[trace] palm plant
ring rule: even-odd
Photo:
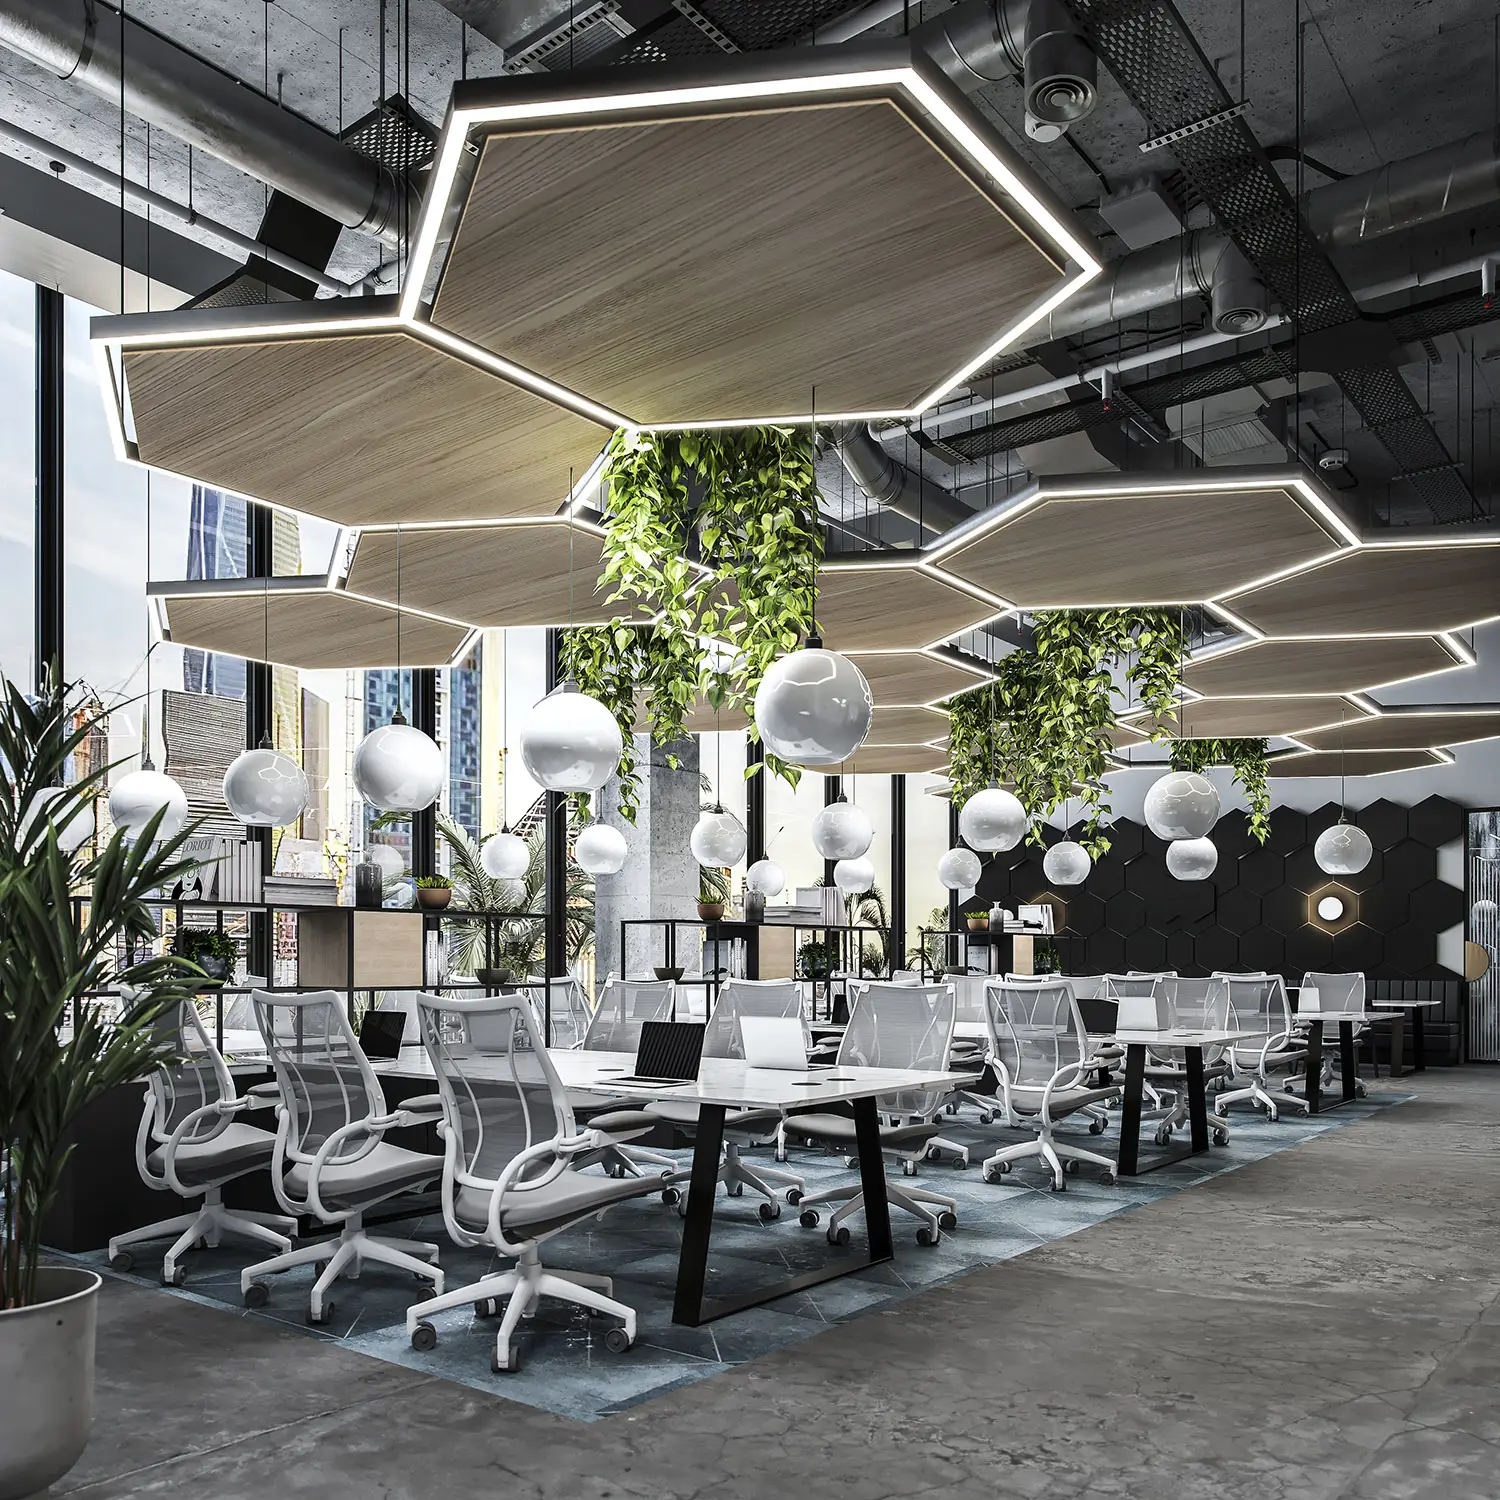
[[[878,885],[863,893],[845,895],[846,922],[850,925],[864,925],[880,929],[873,937],[863,942],[860,950],[861,966],[868,972],[877,976],[890,974],[891,937],[889,911],[885,895]]]
[[[92,721],[69,728],[65,687],[54,681],[33,701],[7,680],[0,703],[0,854],[0,1143],[6,1154],[0,1227],[0,1309],[28,1305],[34,1298],[42,1226],[72,1148],[66,1142],[70,1126],[91,1103],[119,1085],[142,1080],[172,1055],[171,1032],[158,1024],[201,986],[202,974],[181,957],[166,955],[131,961],[138,943],[155,941],[158,929],[148,899],[200,868],[179,854],[196,825],[156,844],[162,813],[156,813],[133,844],[120,829],[95,853],[90,839],[73,852],[64,851],[59,836],[87,816],[112,766],[63,785],[70,758],[96,727]],[[126,996],[114,1018],[92,996],[108,986]]]

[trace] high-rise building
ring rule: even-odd
[[[242,497],[196,483],[192,489],[187,546],[187,578],[194,579],[245,577],[247,570],[247,503]],[[243,699],[246,689],[246,667],[243,659],[189,647],[184,650],[183,678],[186,691]]]
[[[478,641],[462,661],[447,671],[447,692],[443,695],[446,708],[446,740],[449,763],[447,809],[453,820],[477,840],[482,830],[481,790],[482,676],[480,647]]]

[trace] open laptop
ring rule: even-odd
[[[704,1022],[677,1022],[647,1021],[643,1023],[633,1072],[609,1081],[629,1086],[671,1086],[697,1081],[706,1026]]]
[[[739,1018],[745,1060],[751,1068],[804,1072],[829,1068],[830,1064],[810,1065],[807,1059],[802,1021],[795,1017],[771,1017],[746,1015]]]

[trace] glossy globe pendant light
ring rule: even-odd
[[[365,858],[376,865],[381,872],[382,884],[387,884],[400,878],[405,872],[405,862],[399,850],[388,844],[374,844],[367,847]]]
[[[971,796],[964,804],[959,813],[959,829],[961,837],[973,849],[986,852],[1005,851],[1015,848],[1027,831],[1028,819],[1024,807],[1012,793],[992,784]]]
[[[812,843],[817,853],[825,860],[850,860],[866,854],[873,840],[873,827],[867,815],[856,806],[842,798],[824,807],[813,819],[811,831]]]
[[[520,733],[521,756],[528,772],[538,784],[549,790],[567,792],[599,790],[616,770],[624,747],[619,724],[605,706],[592,696],[582,693],[574,682],[566,681],[537,704]]]
[[[1200,881],[1208,879],[1216,869],[1218,857],[1217,848],[1209,837],[1173,841],[1168,847],[1165,860],[1167,870],[1174,878],[1184,881]]]
[[[761,859],[752,864],[746,872],[745,881],[747,889],[760,895],[769,898],[780,894],[785,888],[785,875],[781,866],[770,859]]]
[[[858,895],[869,891],[875,883],[875,870],[872,862],[867,857],[859,856],[839,860],[834,866],[833,877],[836,887],[847,895]]]
[[[1373,855],[1373,845],[1368,835],[1355,825],[1341,821],[1319,834],[1314,846],[1314,856],[1319,869],[1331,875],[1351,875],[1361,873],[1368,865]]]
[[[939,860],[937,868],[938,879],[943,886],[951,890],[971,889],[977,886],[982,870],[982,864],[977,854],[965,847],[957,846],[948,850]]]
[[[247,826],[284,827],[296,821],[306,809],[311,799],[311,784],[304,770],[294,759],[280,751],[265,746],[243,752],[228,766],[222,782],[224,799],[234,817]]]
[[[735,865],[744,858],[748,841],[746,831],[735,817],[716,804],[713,808],[703,811],[690,837],[690,850],[700,865],[712,868],[727,868]]]
[[[353,756],[352,775],[357,790],[368,805],[383,811],[412,812],[430,807],[439,797],[448,771],[442,750],[431,737],[408,723],[399,712],[390,724],[371,731],[360,743]]]
[[[817,637],[809,637],[807,647],[777,660],[766,673],[756,693],[754,712],[756,727],[767,750],[786,762],[801,766],[837,765],[847,760],[864,742],[872,725],[873,699],[866,679],[853,662],[841,654],[823,649]]]
[[[530,850],[525,840],[505,829],[484,840],[481,850],[481,865],[486,875],[495,880],[524,879],[531,862]]]
[[[596,822],[588,825],[579,833],[575,841],[573,856],[575,861],[585,872],[595,876],[615,875],[623,868],[628,854],[627,841],[621,832],[610,825]]]
[[[57,839],[60,850],[65,853],[73,853],[94,835],[96,824],[93,801],[75,803],[74,811],[65,824],[57,827]],[[20,841],[24,845],[38,819],[48,819],[47,810],[57,799],[65,794],[65,788],[53,787],[40,789],[33,797],[21,821],[18,833]]]
[[[1192,772],[1171,772],[1157,780],[1147,793],[1144,804],[1144,818],[1150,830],[1162,839],[1170,841],[1203,838],[1210,832],[1219,815],[1220,801],[1218,790],[1206,776]]]
[[[184,790],[173,778],[156,770],[148,761],[141,769],[127,774],[111,789],[108,800],[109,818],[133,840],[139,838],[153,815],[160,810],[165,810],[156,832],[157,840],[172,838],[187,822],[188,806]]]
[[[1084,847],[1071,840],[1063,840],[1049,847],[1043,860],[1043,872],[1046,879],[1056,885],[1068,886],[1082,884],[1092,869],[1092,858]]]

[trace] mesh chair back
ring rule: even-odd
[[[1108,998],[1144,997],[1152,994],[1156,980],[1159,976],[1152,974],[1107,974],[1102,977],[1107,987]]]
[[[985,1020],[985,978],[981,976],[957,976],[950,981],[955,991],[955,1017],[958,1022],[983,1024]]]
[[[708,1020],[701,1055],[705,1057],[743,1059],[745,1055],[740,1021],[743,1016],[802,1019],[802,999],[799,985],[794,980],[769,980],[761,981],[733,978],[724,982],[717,1002]],[[803,1023],[804,1045],[808,1038],[807,1027]]]
[[[1309,972],[1302,977],[1302,991],[1314,990],[1318,997],[1316,1009],[1324,1013],[1364,1013],[1366,998],[1366,982],[1364,973],[1331,973]]]
[[[1222,978],[1184,978],[1163,975],[1157,979],[1154,993],[1166,998],[1168,1027],[1175,1030],[1208,1031],[1228,1030],[1230,998],[1227,985]],[[1153,1056],[1181,1064],[1185,1062],[1186,1052],[1184,1048],[1152,1047]],[[1201,1048],[1205,1064],[1216,1060],[1225,1049],[1222,1045]]]
[[[256,1018],[276,1076],[282,1108],[287,1112],[286,1155],[292,1161],[311,1162],[332,1135],[350,1125],[385,1115],[384,1095],[345,1013],[342,996],[333,991],[278,995],[256,990],[253,995]],[[379,1133],[354,1130],[326,1160],[326,1165],[343,1165],[360,1159],[378,1143]]]
[[[638,1049],[643,1026],[646,1021],[667,1021],[673,1018],[673,985],[671,981],[635,981],[612,978],[607,982],[584,1038],[583,1047],[587,1050],[611,1051],[634,1054]]]
[[[850,1018],[838,1052],[839,1065],[940,1071],[947,1069],[955,1015],[955,996],[951,985],[910,986],[881,981],[864,983],[853,997]],[[950,1090],[908,1090],[879,1097],[878,1108],[886,1114],[929,1118],[941,1108]]]
[[[459,1185],[491,1188],[514,1157],[533,1146],[574,1133],[573,1117],[527,998],[515,991],[471,1000],[424,994],[419,1003],[422,1041],[433,1067],[444,1104],[447,1145]],[[515,1180],[521,1185],[555,1173],[558,1158],[543,1153]]]
[[[1075,999],[1103,999],[1114,998],[1109,991],[1109,975],[1074,975],[1068,978],[1073,987]]]
[[[592,1016],[581,983],[570,974],[553,978],[550,985],[551,1023],[551,1047],[568,1050],[581,1047],[588,1032]],[[528,977],[523,989],[540,1024],[547,1015],[547,985],[545,979]]]
[[[211,1104],[235,1099],[236,1091],[224,1060],[212,1043],[194,1003],[187,999],[178,1007],[161,1015],[153,1025],[162,1044],[171,1048],[174,1057],[151,1076],[150,1091],[153,1108],[152,1136],[158,1142],[165,1142],[192,1112]],[[183,1141],[201,1143],[218,1135],[232,1122],[229,1115],[213,1115],[198,1121]]]
[[[1230,1028],[1250,1033],[1257,1038],[1286,1036],[1290,1030],[1290,1011],[1283,978],[1279,975],[1218,973],[1214,977],[1222,981],[1228,993]]]
[[[986,988],[986,1016],[994,1059],[1004,1070],[1011,1086],[1041,1090],[1064,1069],[1078,1070],[1089,1053],[1089,1043],[1070,980],[1060,978],[1038,981],[992,979]]]
[[[894,969],[890,978],[892,983],[910,986],[921,984],[921,977],[917,971],[908,969]]]

